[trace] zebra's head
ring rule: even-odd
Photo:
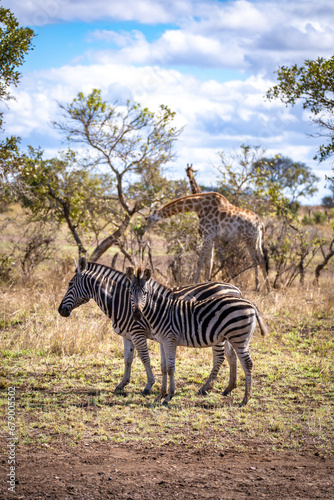
[[[126,275],[130,282],[130,298],[133,311],[133,317],[137,322],[142,318],[142,312],[147,300],[147,282],[151,277],[151,269],[145,269],[142,276],[142,272],[139,267],[135,275],[133,267],[127,267]]]
[[[83,304],[88,302],[90,299],[86,290],[85,283],[83,279],[84,273],[87,267],[87,262],[85,257],[81,257],[77,266],[76,273],[70,281],[67,292],[66,292],[58,309],[59,314],[64,317],[69,317],[73,309],[78,307]]]

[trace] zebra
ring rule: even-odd
[[[147,268],[142,275],[140,268],[135,276],[133,267],[129,267],[126,272],[130,285],[131,304],[134,318],[138,321],[144,317],[148,323],[154,339],[161,343],[165,352],[169,385],[169,390],[167,394],[166,385],[161,387],[160,398],[166,396],[163,403],[167,404],[172,398],[175,392],[175,383],[174,379],[176,351],[178,345],[192,347],[205,347],[214,346],[228,340],[234,349],[239,359],[245,374],[245,395],[239,406],[246,405],[251,396],[251,373],[253,364],[249,352],[248,346],[256,325],[256,319],[263,337],[267,330],[258,310],[253,303],[239,296],[227,295],[219,297],[213,297],[198,301],[188,301],[171,297],[162,293],[164,287],[151,279],[151,271]]]
[[[126,385],[130,382],[131,368],[134,355],[134,348],[136,348],[147,373],[147,383],[143,391],[143,395],[149,394],[155,381],[151,366],[147,343],[147,339],[153,339],[148,323],[143,317],[138,323],[133,318],[129,291],[130,285],[125,274],[102,264],[87,262],[85,258],[81,257],[77,266],[76,272],[69,283],[68,289],[64,296],[58,309],[61,316],[66,317],[70,316],[72,310],[94,299],[98,306],[112,321],[114,332],[123,337],[124,353],[124,374],[122,379],[115,389],[116,393],[122,391]],[[164,287],[160,291],[167,296],[176,297],[193,302],[197,300],[204,300],[213,295],[226,295],[241,296],[240,290],[236,287],[227,283],[215,282],[209,282],[196,285],[191,285],[171,290]],[[228,393],[236,386],[237,370],[237,363],[236,354],[229,344],[221,343],[213,346],[213,367],[208,379],[197,393],[205,395],[211,389],[226,355],[230,368],[229,384],[224,392]],[[167,371],[163,347],[160,343],[162,380],[163,386],[167,386]]]

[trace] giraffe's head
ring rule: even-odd
[[[141,319],[143,315],[142,311],[146,303],[148,291],[147,285],[147,281],[151,278],[151,270],[146,268],[142,274],[141,268],[138,268],[136,275],[132,267],[128,267],[126,271],[126,275],[130,283],[130,289],[129,287],[132,308],[133,310],[133,317],[137,322]]]
[[[153,210],[146,219],[146,229],[148,229],[161,219],[157,208],[154,208]]]

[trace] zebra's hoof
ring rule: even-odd
[[[168,405],[168,401],[166,400],[165,399],[162,403],[162,405],[167,407]]]
[[[230,391],[224,390],[222,393],[223,396],[225,397],[229,395],[230,393]]]
[[[150,394],[151,392],[151,390],[150,389],[146,389],[146,388],[142,391],[142,395],[144,395],[145,396]]]
[[[123,390],[118,390],[116,391],[115,389],[114,394],[114,395],[119,396],[126,397],[127,395],[127,393]]]
[[[246,406],[247,402],[248,401],[242,401],[239,405],[238,404],[239,408]]]
[[[202,396],[200,395],[206,396],[208,393],[208,391],[203,389],[202,387],[198,392],[197,395]]]

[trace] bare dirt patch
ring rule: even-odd
[[[116,445],[107,441],[99,443],[82,443],[75,447],[53,448],[46,445],[38,449],[27,446],[18,448],[16,471],[17,484],[14,493],[8,492],[6,483],[7,465],[5,457],[1,462],[1,498],[40,499],[40,498],[63,499],[75,498],[80,499],[149,499],[153,498],[174,499],[230,499],[237,500],[247,498],[294,499],[334,499],[334,464],[332,455],[325,456],[311,450],[300,453],[289,451],[276,452],[271,449],[267,449],[257,450],[253,441],[253,451],[241,452],[234,450],[217,451],[212,447],[181,445],[145,446],[137,444],[133,445]]]

